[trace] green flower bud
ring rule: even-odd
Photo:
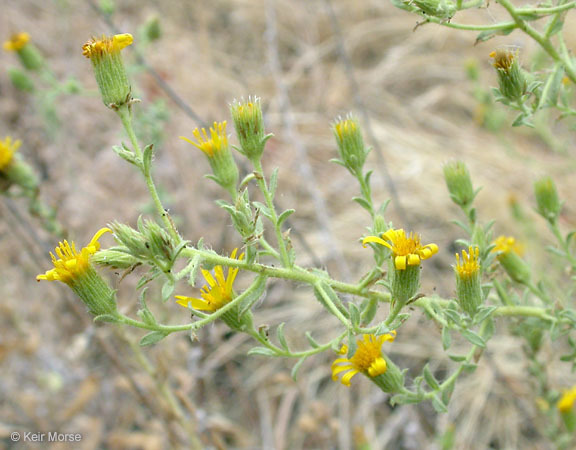
[[[126,72],[121,54],[122,49],[132,44],[133,38],[131,34],[119,34],[112,37],[103,36],[99,39],[93,39],[83,45],[83,55],[90,59],[93,65],[95,77],[101,93],[104,104],[108,107],[115,110],[127,103],[131,100],[131,87]]]
[[[14,140],[9,136],[0,142],[0,190],[7,190],[11,185],[15,184],[26,190],[37,190],[39,183],[38,179],[32,167],[18,157],[16,152],[21,145],[21,140]]]
[[[525,76],[517,60],[518,52],[513,52],[507,49],[499,49],[489,54],[494,60],[493,65],[497,71],[500,92],[502,96],[511,101],[516,101],[520,100],[527,90],[527,84]]]
[[[482,302],[482,292],[480,282],[479,247],[469,247],[468,252],[462,250],[462,260],[460,260],[460,255],[456,253],[456,264],[455,268],[457,289],[457,297],[461,307],[470,317],[474,316],[478,308]]]
[[[140,261],[132,255],[126,252],[126,248],[122,247],[112,247],[112,248],[101,250],[93,255],[92,260],[95,264],[110,267],[116,269],[128,269],[139,263]]]
[[[147,21],[144,25],[144,33],[145,37],[148,42],[152,42],[158,40],[162,35],[162,30],[158,16],[154,16],[147,20]]]
[[[544,177],[534,182],[534,191],[537,204],[537,210],[540,215],[552,224],[556,222],[562,207],[554,181],[549,177]]]
[[[266,135],[265,131],[261,106],[259,97],[252,100],[249,98],[247,102],[234,100],[230,107],[231,114],[240,144],[239,151],[254,163],[260,160],[267,140],[272,135]]]
[[[32,80],[22,71],[18,69],[14,68],[9,68],[8,73],[12,83],[16,88],[22,91],[30,93],[34,91],[34,85]]]
[[[445,181],[452,201],[463,208],[470,207],[476,195],[467,166],[462,161],[453,161],[445,164],[443,168]]]
[[[68,241],[60,242],[55,251],[56,255],[51,254],[54,267],[43,274],[37,275],[37,280],[58,281],[65,283],[77,294],[93,315],[113,315],[117,312],[115,291],[111,289],[105,280],[97,273],[92,264],[91,256],[101,248],[98,239],[106,232],[112,232],[107,228],[101,228],[87,246],[77,251],[74,242],[68,243]]]
[[[218,123],[216,121],[211,129],[210,127],[210,137],[203,127],[201,131],[197,128],[192,132],[197,142],[181,136],[180,138],[190,143],[203,151],[208,158],[213,174],[208,176],[228,191],[234,199],[237,195],[237,187],[239,175],[237,166],[230,150],[226,133],[226,121]]]
[[[416,5],[419,9],[427,15],[430,16],[445,20],[449,20],[453,17],[457,10],[456,5],[452,1],[448,0],[412,0],[412,4]]]
[[[12,35],[10,39],[3,44],[4,50],[16,52],[22,64],[27,70],[34,71],[40,70],[44,65],[44,60],[38,49],[34,45],[30,43],[30,35],[25,32],[20,32]]]
[[[354,176],[361,176],[363,167],[365,163],[369,150],[365,145],[363,139],[359,123],[353,116],[349,115],[346,119],[339,119],[332,125],[338,148],[340,159],[333,161],[345,166]]]

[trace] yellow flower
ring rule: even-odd
[[[501,48],[494,51],[489,54],[490,57],[494,59],[493,65],[496,69],[500,69],[509,72],[516,57],[518,52],[513,52],[507,49]]]
[[[111,37],[105,36],[104,35],[100,38],[93,38],[82,46],[83,55],[90,59],[99,58],[103,56],[103,55],[119,53],[124,48],[132,44],[133,42],[133,36],[128,33],[123,34],[118,34]]]
[[[571,411],[573,407],[576,402],[576,385],[570,389],[564,391],[562,396],[557,403],[557,407],[560,412],[565,413]]]
[[[66,241],[60,242],[58,247],[55,248],[55,252],[58,258],[50,252],[54,268],[36,277],[37,280],[60,281],[69,284],[82,275],[90,268],[90,256],[98,251],[100,247],[98,240],[104,233],[113,231],[108,228],[101,228],[94,236],[88,245],[79,251],[76,250],[75,243]]]
[[[337,382],[339,373],[346,372],[340,380],[343,385],[350,386],[350,380],[358,373],[362,373],[367,376],[373,378],[386,372],[387,368],[387,364],[381,353],[381,348],[384,342],[389,341],[394,341],[396,333],[395,331],[390,334],[376,336],[371,334],[365,336],[357,341],[357,350],[351,358],[339,358],[334,361],[332,365],[332,379]],[[348,347],[344,344],[338,354],[345,355],[348,353]]]
[[[239,270],[238,268],[228,268],[227,277],[224,276],[223,266],[217,265],[214,269],[215,278],[208,270],[202,270],[202,273],[208,285],[203,286],[201,290],[201,298],[195,298],[184,296],[176,296],[178,304],[186,308],[190,307],[197,310],[214,312],[230,302],[234,297],[233,284]],[[238,249],[234,249],[229,257],[235,260]],[[243,252],[237,260],[242,260],[244,256]]]
[[[501,235],[492,243],[496,246],[491,251],[495,253],[504,254],[515,253],[520,256],[523,254],[523,247],[521,244],[517,243],[514,237],[512,237]]]
[[[4,141],[0,141],[0,171],[4,170],[12,161],[14,153],[21,145],[21,141],[17,140],[13,141],[11,137],[7,136]]]
[[[30,39],[30,35],[25,32],[20,32],[12,35],[9,40],[3,43],[3,47],[5,51],[19,51],[28,43]]]
[[[384,246],[390,249],[393,253],[395,266],[397,270],[405,270],[407,266],[419,266],[421,261],[427,259],[438,252],[438,247],[435,243],[422,246],[420,242],[420,235],[411,232],[408,237],[403,229],[392,229],[382,234],[382,237],[373,236],[369,236],[363,239],[363,246],[367,243],[376,243]]]
[[[459,277],[463,279],[469,279],[477,275],[480,269],[479,258],[479,248],[470,246],[467,254],[465,250],[462,251],[462,261],[460,261],[460,255],[456,253],[456,271]]]
[[[201,150],[210,158],[212,158],[219,153],[228,148],[228,141],[226,133],[226,121],[221,122],[214,122],[213,127],[210,128],[210,138],[208,135],[205,128],[202,128],[201,131],[197,128],[192,132],[197,141],[197,143],[185,137],[181,136],[180,138],[192,144]]]

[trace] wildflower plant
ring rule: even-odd
[[[215,122],[209,129],[197,128],[182,138],[205,155],[212,171],[207,177],[223,188],[227,198],[216,202],[230,216],[230,222],[243,245],[241,250],[212,249],[198,236],[184,237],[161,199],[153,176],[155,147],[152,142],[142,147],[134,126],[134,109],[138,107],[123,58],[134,38],[128,33],[90,39],[82,48],[82,54],[90,59],[103,104],[122,122],[128,141],[112,148],[141,175],[154,208],[153,217],[141,217],[135,225],[113,222],[100,229],[84,248],[63,239],[51,254],[52,267],[37,276],[38,281],[59,281],[71,289],[97,321],[146,330],[139,343],[143,346],[158,344],[173,333],[186,332],[195,339],[202,328],[219,320],[233,332],[246,334],[254,343],[250,356],[294,359],[292,374],[295,379],[304,362],[325,352],[332,356],[332,367],[325,367],[325,375],[347,387],[366,379],[390,396],[391,404],[430,402],[437,412],[446,412],[457,380],[474,369],[494,334],[496,320],[515,319],[510,329],[527,341],[532,364],[538,364],[538,352],[544,339],[564,340],[573,351],[561,358],[576,368],[576,315],[573,302],[550,295],[551,287],[538,280],[515,237],[493,237],[494,222],[484,223],[474,204],[479,191],[463,161],[447,162],[443,168],[449,197],[464,216],[455,223],[461,230],[454,266],[443,275],[453,281],[453,295],[446,299],[422,290],[420,278],[447,249],[429,241],[425,230],[408,230],[408,225],[387,221],[387,201],[376,205],[370,182],[371,172],[366,166],[370,150],[365,143],[360,121],[350,114],[333,122],[335,163],[345,168],[358,184],[359,196],[353,199],[368,215],[367,232],[358,231],[356,245],[362,246],[370,268],[355,282],[340,282],[323,269],[302,267],[291,241],[287,221],[295,209],[280,210],[276,204],[279,170],[270,171],[262,165],[268,139],[260,98],[233,101],[229,109],[238,144],[233,146],[224,120]],[[265,295],[271,279],[287,280],[307,286],[310,293],[339,326],[326,342],[319,342],[307,331],[308,346],[296,350],[284,335],[285,323],[272,324],[275,333],[269,334],[269,326],[259,323],[258,308],[266,307]],[[402,368],[402,361],[391,355],[395,340],[408,339],[401,328],[417,309],[438,326],[438,339],[454,364],[443,373],[435,373],[428,364],[415,372]],[[515,53],[497,52],[493,55],[501,96],[521,110],[525,122],[535,110],[525,110],[529,96],[540,100],[545,93],[521,69]],[[535,183],[536,211],[542,216],[558,243],[552,250],[574,274],[576,259],[572,243],[575,231],[565,234],[558,223],[563,204],[552,179],[544,178]],[[0,179],[6,191],[15,184],[25,191],[38,191],[38,181],[19,166],[18,141],[8,137],[0,143]],[[552,35],[535,34],[527,18],[554,17],[570,8],[563,6],[515,9],[507,0],[500,1],[515,21],[485,29],[493,35],[521,28],[547,49]],[[104,276],[105,268],[125,270],[126,277],[139,265],[146,271],[136,285],[138,302],[135,316],[116,306],[130,299],[119,298]],[[430,22],[449,27],[459,11],[474,5],[445,1],[396,2],[399,7],[418,14]],[[560,396],[557,391],[549,393],[566,425],[562,432],[574,432],[574,389]],[[178,324],[163,324],[147,306],[147,296],[166,308],[178,307],[182,314]],[[576,75],[567,54],[549,51],[564,74],[576,81]],[[7,46],[17,52],[30,43],[17,35]],[[464,343],[466,351],[451,350],[453,339]],[[241,180],[238,159],[251,168]],[[200,272],[206,282],[198,292],[195,283]],[[107,246],[100,243],[109,232],[115,243]],[[243,288],[234,285],[241,278]]]

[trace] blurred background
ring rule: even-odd
[[[148,0],[1,0],[0,28],[2,41],[19,30],[28,32],[59,80],[75,80],[84,88],[78,94],[60,93],[48,97],[22,92],[12,85],[6,69],[19,64],[14,53],[0,53],[0,135],[22,139],[21,154],[34,165],[42,179],[42,198],[57,210],[57,217],[78,245],[85,245],[97,229],[116,219],[135,227],[138,216],[152,212],[140,174],[110,149],[126,139],[116,116],[102,105],[89,61],[80,52],[89,37],[126,31],[135,35],[134,45],[123,51],[136,98],[136,131],[142,143],[156,144],[155,175],[160,190],[184,237],[194,242],[203,237],[208,247],[225,254],[241,244],[225,214],[214,202],[226,194],[203,176],[210,168],[200,151],[177,138],[191,135],[194,128],[229,119],[228,105],[235,97],[261,96],[268,131],[275,135],[266,148],[264,170],[280,167],[278,205],[298,210],[291,218],[291,234],[301,265],[329,268],[332,276],[352,283],[370,268],[372,256],[358,241],[370,224],[368,215],[352,201],[358,186],[343,168],[328,161],[337,156],[330,123],[352,111],[359,119],[372,150],[368,164],[374,169],[373,190],[377,203],[392,198],[386,217],[393,225],[422,233],[423,243],[437,242],[441,252],[424,265],[422,292],[450,298],[455,290],[451,265],[461,231],[450,221],[460,218],[445,189],[441,164],[455,158],[466,161],[476,186],[482,187],[476,204],[481,222],[496,219],[495,232],[524,239],[528,258],[537,270],[545,270],[551,260],[541,244],[553,241],[533,211],[532,183],[537,176],[553,174],[565,203],[561,226],[574,228],[574,135],[550,113],[534,129],[509,127],[514,117],[488,95],[497,82],[487,54],[500,45],[518,45],[524,67],[536,67],[542,57],[528,40],[516,33],[475,45],[476,34],[427,24],[417,27],[418,17],[396,9],[386,0],[174,0],[159,2]],[[59,283],[37,283],[34,276],[50,268],[48,254],[62,237],[45,233],[20,198],[0,198],[0,448],[125,449],[193,448],[193,436],[200,436],[201,448],[288,449],[551,448],[542,423],[543,409],[528,373],[521,340],[509,334],[501,323],[476,371],[459,379],[448,414],[437,414],[430,404],[390,407],[386,395],[358,376],[350,389],[330,380],[331,351],[306,360],[295,382],[289,375],[294,362],[245,356],[254,343],[218,324],[202,329],[195,342],[185,333],[171,335],[155,346],[138,349],[141,331],[93,323],[81,304]],[[268,293],[255,312],[256,323],[273,328],[286,321],[286,334],[294,348],[306,348],[305,330],[322,342],[333,337],[338,322],[323,311],[308,288],[282,281],[271,281]],[[416,310],[395,341],[384,349],[399,366],[416,375],[427,362],[441,378],[453,367],[441,347],[440,330]],[[82,433],[79,444],[13,444],[9,437],[11,431]],[[138,270],[126,276],[109,270],[123,313],[136,314]],[[557,361],[563,350],[545,341],[550,364],[542,367],[556,389],[574,383],[568,366]],[[491,2],[489,7],[457,14],[456,22],[490,24],[506,16]],[[175,303],[148,302],[163,323],[186,323],[189,314]],[[565,29],[571,49],[576,48],[576,26],[569,15]],[[197,291],[183,283],[176,292],[196,296]],[[239,273],[238,286],[246,285],[252,275]]]

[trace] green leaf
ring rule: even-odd
[[[470,330],[463,329],[461,332],[462,336],[467,340],[474,345],[478,347],[485,348],[485,342],[483,338],[474,332]]]
[[[294,381],[298,380],[297,379],[297,374],[300,368],[306,359],[306,357],[304,356],[302,357],[301,357],[293,367],[291,371],[291,376]]]
[[[258,209],[262,215],[269,219],[270,220],[272,220],[272,217],[270,211],[268,207],[262,203],[257,201],[253,202],[254,207]]]
[[[275,352],[268,348],[264,347],[254,347],[248,351],[247,354],[250,355],[257,355],[271,357],[277,356]]]
[[[278,218],[278,226],[280,227],[283,223],[289,216],[295,212],[295,210],[293,209],[288,209],[284,211],[283,211]]]
[[[425,379],[427,384],[429,385],[431,389],[435,390],[439,390],[440,386],[438,382],[431,371],[428,364],[427,363],[424,367],[423,372],[424,379]]]
[[[417,396],[412,395],[400,394],[396,394],[391,398],[390,402],[392,406],[397,405],[413,404],[421,402],[421,398]]]
[[[272,199],[274,198],[276,192],[278,179],[278,174],[279,168],[277,167],[275,168],[274,168],[270,177],[269,189]]]
[[[458,325],[460,325],[462,321],[461,318],[460,314],[456,311],[452,309],[446,309],[445,311],[444,309],[444,314],[447,319]]]
[[[290,352],[290,349],[286,340],[284,332],[285,323],[283,321],[277,328],[277,338],[280,344],[286,351]]]
[[[443,349],[446,350],[450,348],[451,344],[451,333],[448,327],[444,327],[442,330],[442,341]]]
[[[435,396],[434,396],[432,400],[432,405],[436,411],[436,412],[441,413],[446,413],[448,410],[447,406],[444,403],[439,397]]]
[[[470,373],[475,371],[477,367],[477,364],[469,363],[464,363],[462,366],[464,370]]]
[[[477,37],[474,45],[475,45],[481,42],[484,42],[496,36],[501,35],[508,35],[516,28],[516,24],[497,30],[486,30],[479,33]]]
[[[172,295],[175,289],[175,285],[174,280],[167,280],[162,287],[161,294],[161,296],[162,302],[166,302]]]
[[[351,323],[353,327],[355,327],[359,326],[360,320],[360,312],[356,304],[352,302],[350,302],[348,306],[348,309]]]
[[[112,314],[102,314],[95,317],[93,318],[94,322],[101,322],[116,323],[121,322],[118,318],[118,317]]]
[[[320,346],[320,344],[312,337],[310,332],[306,330],[305,335],[305,336],[309,343],[311,347],[315,348],[319,348]]]
[[[153,144],[149,144],[149,145],[145,147],[143,154],[143,169],[146,174],[149,174],[151,169],[151,165],[153,156]]]
[[[155,344],[166,337],[169,333],[168,333],[161,331],[152,331],[141,338],[139,345],[142,346],[146,346]]]
[[[354,197],[353,200],[365,209],[370,212],[373,211],[369,202],[363,198],[359,197]]]
[[[487,306],[483,307],[479,307],[474,318],[474,322],[475,324],[479,324],[483,322],[485,320],[492,315],[492,313],[498,308],[495,306]]]
[[[461,362],[466,360],[466,356],[458,355],[450,355],[449,353],[448,357],[453,361],[457,362]]]

